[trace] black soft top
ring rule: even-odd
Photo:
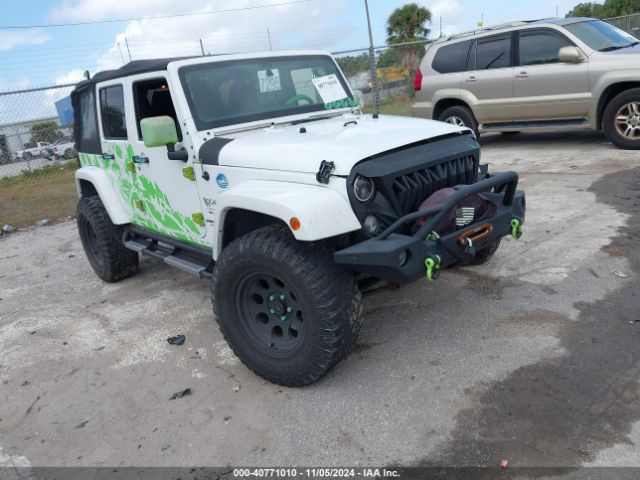
[[[152,59],[132,61],[117,69],[111,70],[107,70],[96,73],[91,79],[82,81],[76,85],[76,89],[82,89],[89,85],[105,81],[124,77],[132,75],[157,71],[166,70],[168,63],[175,61],[197,57],[176,57],[174,58]]]

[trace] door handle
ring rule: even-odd
[[[516,74],[516,78],[527,78],[528,76],[528,72],[524,71],[521,71]]]
[[[149,158],[145,156],[133,156],[132,159],[134,163],[139,164],[149,163]]]
[[[106,160],[112,160],[116,157],[115,156],[114,154],[107,153],[103,153],[102,156],[103,159]]]
[[[472,75],[473,76],[468,76],[466,79],[467,82],[473,82],[477,81],[477,77]]]

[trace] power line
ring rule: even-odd
[[[42,28],[48,28],[97,24],[112,23],[127,22],[137,20],[149,20],[171,18],[194,16],[243,11],[296,4],[306,3],[313,0],[292,0],[292,1],[269,4],[244,7],[239,8],[210,11],[168,15],[121,19],[117,19],[94,21],[77,22],[73,23],[53,24],[5,26],[0,26],[0,29],[19,29]]]

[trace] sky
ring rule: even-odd
[[[288,0],[1,0],[3,14],[0,20],[0,91],[64,84],[79,81],[84,71],[89,70],[92,74],[103,69],[118,67],[129,59],[191,55],[201,54],[200,38],[205,52],[211,54],[269,50],[269,39],[272,49],[318,49],[336,51],[368,47],[368,38],[364,0],[307,0],[296,3]],[[445,34],[473,29],[482,16],[485,26],[516,20],[564,16],[579,0],[538,0],[533,2],[454,0],[414,0],[432,12],[431,36],[438,37],[441,22]],[[394,9],[409,2],[405,0],[368,0],[375,46],[385,44],[385,21]],[[45,25],[79,23],[88,21],[109,21],[97,24],[45,27]],[[230,12],[219,11],[274,4],[290,4]],[[181,15],[170,18],[135,20],[143,17]],[[31,28],[4,28],[16,26],[35,26]],[[194,15],[189,14],[213,11],[219,12]]]

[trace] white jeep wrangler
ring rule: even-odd
[[[424,276],[433,281],[441,268],[462,262],[479,262],[488,259],[505,235],[520,237],[525,208],[524,193],[516,190],[518,178],[514,171],[491,176],[479,162],[479,146],[470,130],[436,121],[364,114],[340,69],[329,54],[316,52],[267,53],[263,54],[134,61],[117,70],[102,72],[78,85],[72,95],[80,167],[76,173],[79,198],[77,217],[79,232],[88,260],[99,277],[110,283],[135,274],[140,253],[210,280],[214,311],[222,333],[237,356],[253,371],[271,382],[298,387],[318,380],[348,354],[361,326],[361,290],[381,281],[400,286]]]

